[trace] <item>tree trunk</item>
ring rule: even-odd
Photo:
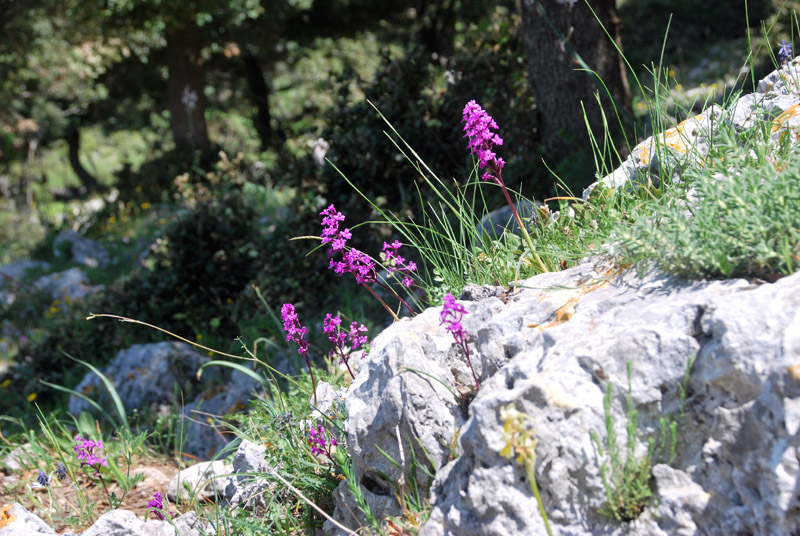
[[[253,122],[260,139],[262,151],[270,148],[275,140],[271,124],[271,114],[269,102],[270,88],[264,78],[263,72],[256,56],[252,54],[246,53],[242,57],[245,73],[245,77],[249,88],[251,100],[257,109]]]
[[[168,73],[168,97],[171,116],[171,129],[177,148],[196,150],[207,152],[210,146],[205,119],[204,76],[201,53],[202,39],[199,28],[191,17],[187,17],[182,24],[166,32],[166,49]]]
[[[583,101],[590,129],[602,144],[603,124],[600,110],[594,95],[600,92],[604,113],[613,133],[619,129],[617,118],[608,95],[594,74],[577,70],[582,68],[572,54],[573,49],[604,83],[616,103],[617,107],[632,112],[631,95],[623,61],[602,27],[612,36],[621,50],[620,21],[615,8],[615,0],[589,0],[592,10],[581,0],[574,2],[559,0],[522,0],[521,5],[524,40],[528,66],[528,73],[539,113],[538,132],[546,151],[557,161],[588,145],[588,134],[581,103]],[[592,14],[593,9],[600,21]]]
[[[88,172],[81,163],[79,158],[80,146],[80,133],[79,128],[75,127],[68,130],[65,139],[68,144],[68,159],[73,170],[78,177],[82,185],[82,189],[87,193],[91,193],[98,190],[99,184],[95,177]]]

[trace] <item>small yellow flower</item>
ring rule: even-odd
[[[142,187],[141,185],[137,185],[135,189],[137,193],[142,191]]]
[[[202,334],[196,334],[196,340],[198,341],[202,340],[203,336]]]
[[[228,305],[229,304],[233,302],[232,298],[228,297],[228,299],[227,297],[225,301]]]
[[[140,205],[142,209],[146,210],[150,208],[151,204],[148,202],[142,202]]]
[[[539,440],[535,437],[535,430],[526,425],[527,421],[531,419],[528,415],[520,412],[511,403],[500,408],[500,417],[504,424],[503,431],[503,435],[507,445],[500,451],[500,455],[508,459],[512,458],[516,452],[517,456],[517,462],[523,464],[526,462],[534,462],[536,457],[535,450]]]
[[[209,357],[213,357],[215,354],[216,353],[212,351],[208,351],[208,355]]]
[[[3,381],[2,384],[0,384],[1,387],[4,388],[8,387],[10,385],[11,381],[10,379],[7,379]]]
[[[677,72],[673,69],[670,69],[668,73],[669,77],[675,77],[676,73]]]
[[[37,393],[32,393],[27,396],[28,403],[29,402],[33,402],[37,397]]]
[[[108,220],[109,223],[112,224],[116,222],[116,217],[114,216],[110,216]]]

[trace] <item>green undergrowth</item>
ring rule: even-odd
[[[755,133],[755,140],[743,145],[735,132],[723,131],[703,165],[690,168],[683,174],[681,183],[669,185],[667,194],[662,199],[645,202],[641,205],[642,216],[631,225],[617,228],[613,251],[629,261],[644,265],[654,264],[666,272],[694,279],[704,278],[754,277],[771,280],[794,273],[800,266],[800,155],[796,149],[787,147],[772,152],[766,142],[769,134],[768,125]]]
[[[627,390],[625,395],[626,439],[622,448],[617,441],[615,420],[612,414],[614,391],[613,385],[609,382],[603,400],[606,434],[602,442],[595,430],[590,433],[597,454],[601,477],[607,501],[600,511],[607,518],[625,522],[638,518],[645,509],[657,500],[652,484],[651,467],[657,463],[672,464],[675,459],[680,438],[680,427],[683,421],[684,409],[688,393],[688,384],[695,357],[689,357],[684,376],[678,387],[678,412],[660,416],[658,433],[645,441],[647,446],[645,455],[636,454],[639,441],[638,410],[634,407],[632,395],[632,362],[626,362],[627,380]]]

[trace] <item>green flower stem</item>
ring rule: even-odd
[[[505,185],[501,178],[496,176],[495,180],[502,190],[505,196],[514,217],[533,257],[539,266],[540,272],[548,272],[550,271],[536,251],[534,244],[513,203]]]
[[[394,312],[377,294],[368,284],[361,285],[368,290],[381,304],[388,313],[392,316],[395,321],[399,321],[399,318]]]
[[[536,481],[535,472],[535,459],[533,460],[527,460],[525,464],[526,472],[531,483],[531,487],[534,495],[537,501],[540,514],[542,516],[548,536],[552,536],[552,532],[545,509],[542,502]]]

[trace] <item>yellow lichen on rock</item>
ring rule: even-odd
[[[800,103],[799,103],[792,106],[787,109],[776,118],[773,122],[771,129],[771,133],[775,133],[782,127],[791,119],[800,115]]]
[[[659,136],[661,137],[660,147],[668,147],[681,154],[686,154],[689,148],[686,140],[696,137],[696,132],[687,132],[687,128],[691,123],[698,124],[703,120],[703,114],[699,114],[681,122],[674,128],[668,130]],[[640,165],[645,166],[649,164],[651,159],[651,153],[655,140],[652,137],[637,146],[633,151],[640,150],[639,157]]]
[[[16,515],[7,513],[12,509],[12,505],[4,505],[0,510],[0,528],[8,525],[16,519]]]
[[[787,366],[787,370],[794,380],[800,382],[800,363],[797,363],[788,367]]]
[[[796,130],[799,126],[796,124],[789,124],[792,120],[800,115],[800,102],[788,108],[773,121],[771,129],[771,134],[774,134],[780,131],[778,135],[779,140],[778,141],[782,143],[786,135],[790,133],[794,139],[791,141],[797,141],[799,136]]]

